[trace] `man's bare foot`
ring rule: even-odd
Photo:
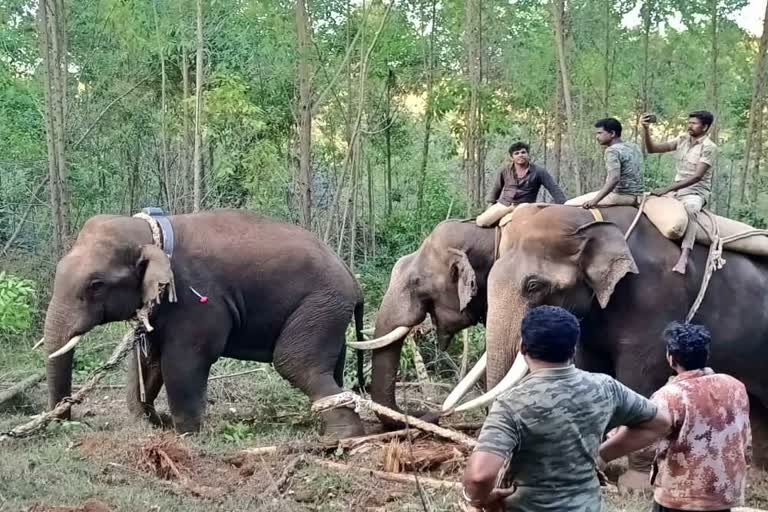
[[[688,251],[684,249],[678,261],[671,271],[676,272],[682,275],[685,275],[688,261]]]

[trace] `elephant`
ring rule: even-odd
[[[575,364],[582,369],[610,374],[639,393],[649,396],[673,374],[666,361],[662,332],[668,323],[685,319],[700,290],[709,250],[698,244],[694,249],[688,272],[685,276],[670,271],[680,253],[680,246],[663,235],[642,215],[626,241],[625,234],[637,216],[637,209],[623,206],[600,208],[601,216],[579,207],[533,205],[515,221],[515,229],[503,233],[500,256],[488,276],[488,308],[486,328],[488,394],[473,401],[475,406],[483,405],[516,382],[526,371],[520,368],[519,343],[522,318],[529,309],[544,304],[566,307],[580,319],[582,331]],[[715,370],[733,375],[744,383],[750,396],[753,417],[763,417],[768,400],[768,381],[762,364],[768,355],[768,260],[725,250],[726,265],[712,276],[708,290],[692,322],[705,325],[712,335],[710,364]],[[759,448],[756,439],[754,455],[765,458],[767,451]],[[630,467],[636,468],[637,459],[630,459]]]
[[[152,404],[165,384],[173,425],[179,433],[199,431],[205,411],[207,382],[211,365],[221,357],[273,363],[278,373],[314,401],[342,392],[346,329],[353,315],[360,340],[364,302],[358,283],[340,257],[308,231],[252,212],[225,209],[165,217],[172,227],[173,253],[170,257],[154,243],[152,226],[147,219],[102,214],[87,219],[71,249],[57,264],[53,291],[45,319],[44,340],[48,356],[46,369],[50,409],[70,394],[74,344],[80,337],[98,325],[131,319],[159,282],[175,283],[176,302],[161,300],[151,313],[147,355],[138,364],[137,357],[129,357],[128,407],[133,416],[144,416],[156,423],[160,421]],[[360,418],[349,408],[340,408],[321,413],[324,433],[330,437],[350,437],[365,434]],[[140,363],[145,391],[144,403],[139,400],[138,372]]]
[[[447,220],[437,225],[422,243],[418,250],[399,259],[392,269],[389,284],[377,313],[373,341],[350,345],[376,349],[372,352],[372,375],[370,390],[373,401],[396,410],[395,387],[403,341],[411,329],[422,322],[428,313],[436,332],[441,348],[446,349],[454,335],[465,328],[485,321],[486,305],[486,280],[494,260],[496,229],[479,227],[471,221]],[[389,428],[396,428],[398,424],[381,416],[382,423]]]

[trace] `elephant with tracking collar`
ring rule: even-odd
[[[71,250],[58,262],[52,298],[47,311],[44,336],[47,354],[47,379],[50,408],[71,394],[73,350],[79,338],[98,325],[132,318],[147,300],[157,299],[157,283],[175,284],[176,302],[160,299],[148,320],[154,329],[148,334],[148,352],[141,362],[145,400],[139,400],[137,357],[129,357],[128,407],[133,414],[160,421],[152,405],[164,384],[174,425],[178,432],[199,431],[205,410],[207,381],[211,365],[222,357],[273,363],[278,373],[314,401],[342,392],[346,328],[354,314],[359,339],[364,305],[359,286],[347,267],[333,251],[307,230],[245,211],[217,210],[200,213],[157,218],[163,233],[163,248],[156,246],[151,222],[144,218],[102,215],[87,220]],[[365,434],[358,414],[346,407],[322,413],[325,434],[339,438]]]

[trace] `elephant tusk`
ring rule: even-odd
[[[37,349],[45,342],[45,338],[43,337],[37,342],[35,344],[32,348],[31,350],[33,351]]]
[[[75,336],[68,341],[66,345],[65,345],[55,352],[49,355],[49,360],[54,358],[62,355],[72,350],[77,344],[80,340],[82,336]]]
[[[528,367],[522,354],[519,352],[510,370],[500,382],[492,389],[481,396],[463,404],[453,410],[456,412],[462,412],[477,408],[491,403],[501,394],[515,385],[525,376],[528,371]]]
[[[477,381],[478,381],[485,371],[487,362],[487,352],[485,352],[473,367],[448,396],[445,400],[442,406],[442,411],[446,412],[452,409],[467,393]]]
[[[399,326],[386,335],[369,341],[359,342],[348,342],[347,345],[352,348],[359,349],[367,349],[369,350],[383,348],[405,337],[410,331],[412,327],[403,326]]]

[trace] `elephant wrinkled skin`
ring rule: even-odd
[[[422,322],[429,314],[442,347],[446,348],[455,334],[465,328],[484,321],[486,308],[486,282],[488,273],[493,263],[495,239],[495,229],[477,227],[476,223],[451,220],[440,223],[423,242],[418,250],[399,259],[392,270],[389,285],[377,314],[374,336],[380,337],[402,326],[413,327]],[[371,393],[374,401],[391,408],[396,408],[395,387],[404,336],[392,344],[373,351]],[[393,422],[380,418],[388,427],[397,427]]]
[[[648,397],[672,375],[665,358],[665,347],[661,335],[665,325],[674,320],[684,320],[699,291],[709,249],[698,245],[694,248],[687,275],[683,276],[670,271],[680,253],[679,246],[662,236],[646,218],[642,217],[628,240],[624,241],[624,234],[638,211],[633,207],[613,207],[600,209],[606,222],[596,222],[590,211],[568,206],[542,206],[515,225],[514,231],[504,233],[501,258],[496,262],[488,278],[488,312],[486,336],[489,388],[499,381],[510,367],[517,352],[521,321],[527,310],[538,305],[547,304],[565,307],[581,319],[582,335],[577,352],[577,365],[582,368],[611,374],[630,387]],[[768,260],[725,251],[726,265],[712,276],[707,293],[693,321],[704,325],[712,332],[711,365],[716,371],[728,373],[743,381],[750,395],[753,412],[762,415],[768,400],[768,383],[763,366],[768,350]],[[756,439],[755,456],[768,455]]]
[[[359,286],[343,262],[324,244],[304,229],[242,211],[222,210],[168,217],[174,229],[175,249],[169,266],[169,258],[154,245],[150,226],[144,219],[102,215],[91,218],[84,225],[71,251],[58,262],[52,299],[46,316],[45,338],[47,354],[52,354],[73,337],[86,333],[98,325],[131,318],[162,279],[174,278],[178,302],[161,301],[149,319],[154,329],[149,335],[149,350],[142,362],[146,402],[139,402],[136,357],[129,357],[128,405],[132,413],[159,421],[152,405],[164,383],[174,425],[179,432],[199,431],[204,411],[209,368],[220,356],[273,363],[279,374],[314,400],[341,392],[345,352],[345,331],[354,312],[358,333],[361,328],[363,304]],[[46,361],[50,408],[71,393],[72,351]],[[323,413],[325,432],[338,438],[364,434],[360,419],[348,408]],[[203,301],[195,292],[207,297]]]

